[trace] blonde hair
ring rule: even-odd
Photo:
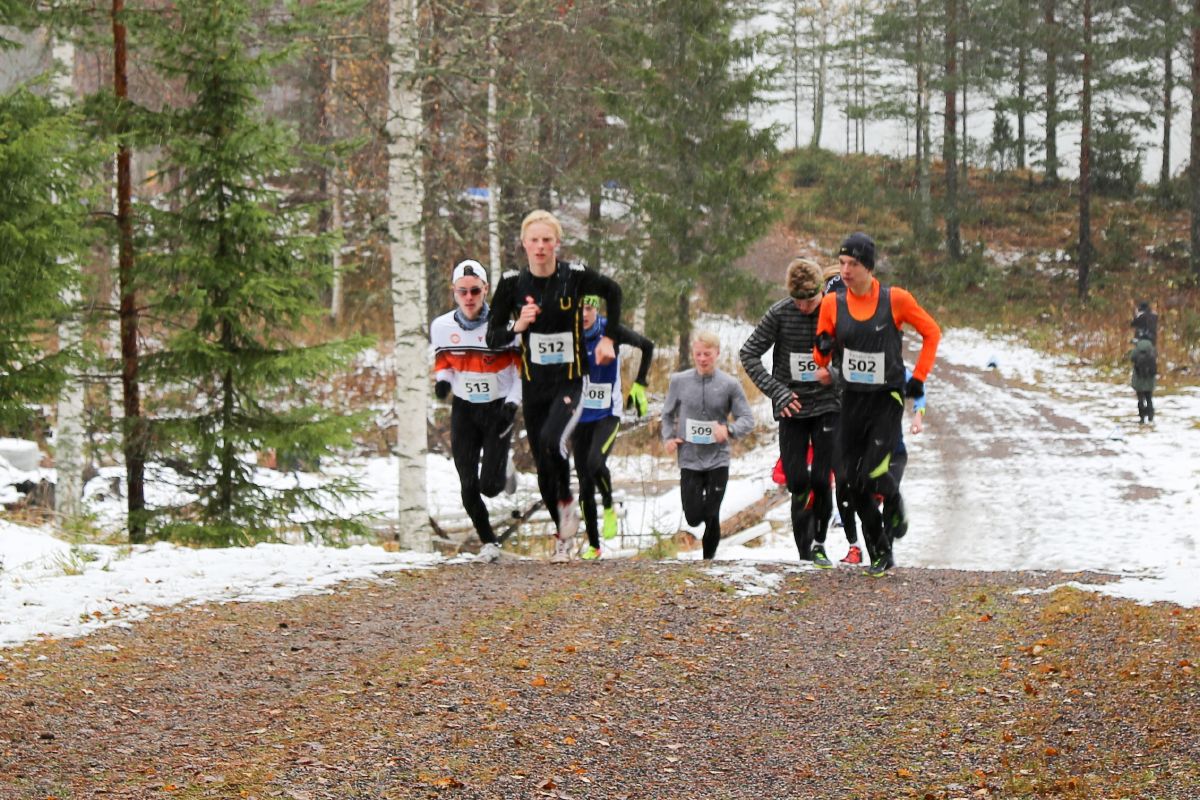
[[[560,243],[563,238],[563,231],[560,221],[551,213],[540,208],[529,213],[523,220],[521,226],[521,239],[524,240],[527,228],[533,224],[541,222],[550,225],[554,231],[557,239]]]
[[[696,344],[702,344],[719,352],[721,349],[721,341],[717,334],[710,330],[703,329],[693,332],[692,337],[693,346]]]

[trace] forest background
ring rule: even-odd
[[[445,276],[462,257],[485,259],[495,274],[520,266],[519,222],[532,207],[552,208],[567,221],[566,253],[620,279],[635,323],[686,363],[692,320],[700,309],[756,317],[775,294],[784,266],[793,255],[830,256],[846,232],[867,229],[880,242],[882,277],[913,289],[944,323],[1017,330],[1040,346],[1108,366],[1122,380],[1133,302],[1147,299],[1160,311],[1160,370],[1167,385],[1200,377],[1200,176],[1171,147],[1190,110],[1189,164],[1199,151],[1200,11],[1172,0],[1023,0],[736,4],[712,0],[621,2],[380,2],[34,3],[0,0],[6,82],[0,112],[0,433],[37,440],[54,456],[56,523],[79,526],[82,483],[99,464],[125,464],[130,542],[159,537],[208,545],[364,533],[367,523],[335,513],[351,483],[262,485],[259,466],[315,467],[327,454],[376,445],[401,456],[396,536],[413,550],[430,547],[423,464],[431,415],[427,380],[356,383],[355,356],[376,341],[400,377],[427,374],[427,321],[450,306]],[[388,395],[394,410],[385,420],[347,411],[371,392]],[[819,148],[833,120],[843,125],[844,153]],[[786,106],[792,125],[767,125]]]

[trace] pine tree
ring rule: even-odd
[[[211,0],[203,4],[181,3],[146,30],[157,71],[184,86],[190,103],[161,113],[162,160],[157,172],[181,176],[163,206],[150,212],[154,237],[138,268],[155,317],[162,321],[161,350],[144,358],[146,373],[159,393],[146,404],[157,412],[150,421],[151,447],[180,476],[179,500],[148,511],[152,530],[162,536],[220,546],[277,538],[291,531],[314,537],[359,523],[339,519],[335,506],[353,488],[343,480],[330,480],[317,490],[298,480],[269,485],[256,475],[255,454],[273,450],[281,461],[312,465],[332,448],[347,445],[359,417],[331,411],[306,401],[310,384],[322,380],[362,344],[359,340],[305,344],[302,326],[322,315],[321,293],[330,283],[329,238],[306,232],[318,215],[312,206],[290,203],[281,187],[296,163],[294,133],[263,116],[258,92],[270,84],[270,70],[287,56],[287,49],[271,47],[288,33],[269,27],[271,2],[253,0]]]
[[[675,314],[655,314],[649,322],[652,332],[678,332],[680,367],[689,364],[693,291],[699,286],[707,291],[712,305],[734,299],[747,278],[731,264],[765,229],[771,218],[772,173],[768,166],[775,153],[773,129],[755,129],[745,121],[745,110],[760,101],[771,76],[755,64],[754,55],[762,45],[759,38],[740,38],[734,33],[751,8],[738,9],[720,0],[644,0],[636,5],[616,45],[637,84],[632,93],[608,95],[612,110],[623,122],[630,142],[629,157],[621,170],[641,222],[642,262],[649,308],[676,308]]]

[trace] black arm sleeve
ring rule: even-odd
[[[613,327],[610,323],[606,328],[618,346],[625,344],[641,350],[641,357],[638,372],[635,381],[643,386],[647,386],[648,374],[654,351],[654,343],[646,337],[622,325]]]
[[[598,294],[606,300],[606,309],[607,325],[609,330],[614,330],[620,327],[621,321],[621,312],[622,290],[617,282],[589,268],[584,271],[583,278],[580,285],[581,294]]]
[[[498,351],[508,346],[514,334],[507,328],[514,316],[514,311],[517,307],[516,302],[516,291],[517,281],[515,277],[502,278],[494,293],[490,307],[486,338],[487,347]]]

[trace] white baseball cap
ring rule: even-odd
[[[468,259],[461,262],[454,268],[452,278],[452,283],[456,283],[460,279],[464,277],[475,277],[487,285],[488,281],[487,270],[477,261],[472,259]]]

